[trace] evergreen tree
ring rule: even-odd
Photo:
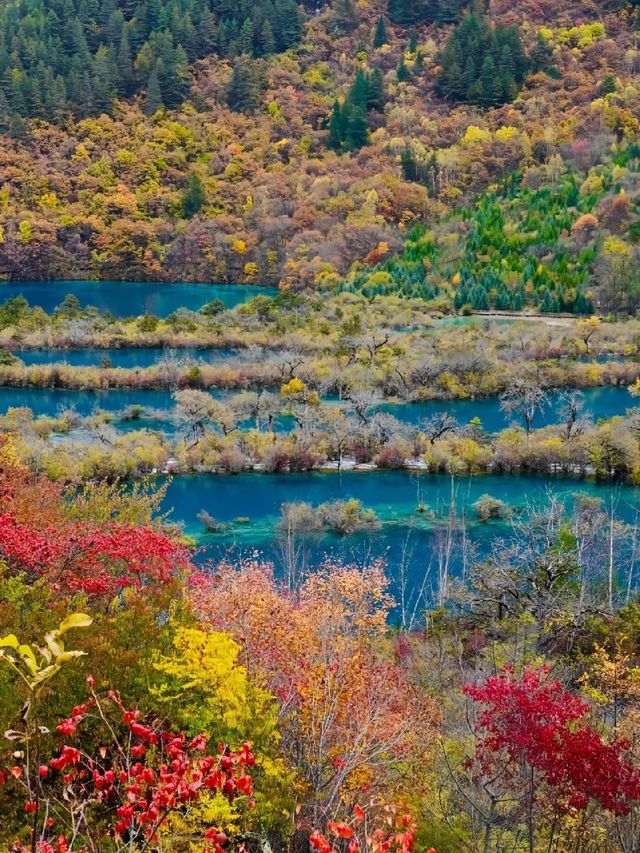
[[[18,113],[14,113],[11,120],[11,136],[18,141],[24,141],[27,137],[26,127],[23,118]]]
[[[260,43],[261,53],[266,56],[268,56],[274,52],[276,48],[275,39],[270,21],[266,20],[263,24],[260,37]]]
[[[491,54],[487,54],[484,58],[482,65],[479,79],[482,87],[482,93],[481,97],[482,101],[485,106],[491,106],[501,100],[502,94],[498,80],[496,80],[496,70],[495,63]]]
[[[407,82],[410,77],[409,71],[405,63],[404,54],[403,54],[400,59],[399,63],[396,70],[396,74],[398,82]]]
[[[227,89],[227,103],[231,109],[239,112],[252,113],[256,111],[260,105],[261,97],[264,86],[264,80],[255,62],[248,57],[244,56],[235,60],[231,80]]]
[[[366,111],[362,107],[352,105],[348,103],[345,105],[346,117],[344,118],[345,128],[345,140],[344,145],[347,150],[357,150],[368,143],[368,123]]]
[[[381,15],[378,19],[374,33],[373,46],[378,49],[387,43],[387,35],[384,17]]]
[[[344,150],[356,150],[367,144],[369,128],[367,114],[371,93],[369,77],[360,69],[357,73],[343,106],[337,99],[334,103],[329,124],[329,146],[339,151]]]
[[[278,50],[286,50],[300,42],[302,35],[302,21],[299,10],[298,4],[293,0],[274,0],[274,13],[272,18],[270,18]]]
[[[11,126],[11,118],[9,104],[2,88],[0,88],[0,131],[5,132],[9,130]]]
[[[126,27],[123,31],[118,49],[117,60],[117,84],[118,94],[124,97],[131,95],[134,89],[134,73],[128,34]]]
[[[389,16],[394,23],[404,26],[413,24],[420,20],[420,8],[422,4],[413,0],[388,0],[388,10]]]
[[[205,55],[216,50],[218,46],[218,30],[215,18],[207,8],[203,14],[197,29],[198,43],[198,49],[201,56]]]
[[[253,55],[254,29],[252,22],[248,17],[244,22],[240,31],[238,42],[238,49],[240,53],[244,53],[249,55]]]
[[[389,16],[394,23],[404,26],[409,26],[421,22],[441,24],[452,23],[458,20],[462,9],[468,4],[468,0],[388,0],[388,10]]]
[[[205,190],[201,180],[197,173],[193,171],[189,173],[185,187],[182,196],[182,207],[184,217],[188,219],[192,217],[200,211],[206,200]]]
[[[336,150],[341,150],[345,137],[345,126],[342,108],[338,100],[336,99],[333,106],[331,117],[329,124],[329,146]]]
[[[153,115],[156,111],[164,106],[163,101],[162,92],[155,64],[148,78],[144,108],[145,115]]]
[[[94,59],[94,71],[92,81],[93,101],[92,105],[95,113],[111,113],[116,92],[115,88],[116,70],[112,55],[105,46],[101,45]]]
[[[374,110],[379,112],[383,112],[385,103],[384,82],[383,73],[379,68],[375,68],[369,77],[368,82],[368,90],[366,104],[368,110]]]
[[[610,94],[615,93],[617,84],[616,83],[616,76],[610,73],[605,76],[600,85],[600,95],[603,96]]]
[[[338,28],[341,33],[348,33],[353,31],[358,24],[359,17],[356,8],[354,0],[334,0],[333,9],[334,19]]]
[[[553,56],[553,52],[551,47],[547,40],[538,32],[534,47],[530,59],[530,67],[532,72],[546,71],[552,67]]]
[[[441,96],[448,99],[488,106],[500,105],[514,98],[528,70],[528,63],[523,51],[518,31],[512,27],[493,27],[486,16],[473,12],[465,16],[449,37],[440,57],[441,73],[438,79],[438,89]]]
[[[353,106],[366,111],[369,92],[369,83],[367,74],[362,69],[358,69],[349,93],[348,100]]]
[[[191,78],[190,63],[216,50],[234,59],[239,53],[267,55],[287,49],[299,43],[302,35],[302,16],[297,0],[261,0],[257,3],[242,0],[234,4],[227,0],[25,0],[7,0],[0,8],[0,82],[8,107],[8,114],[54,118],[61,117],[69,107],[78,118],[110,110],[115,96],[128,97],[146,89],[152,77],[152,101],[176,108],[187,95]],[[342,0],[345,16],[357,21],[355,0]],[[153,71],[160,89],[159,97]]]
[[[407,146],[402,150],[400,157],[400,161],[404,179],[408,181],[417,182],[419,178],[418,164],[410,148]]]

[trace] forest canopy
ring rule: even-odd
[[[0,119],[6,129],[12,116],[57,119],[69,112],[78,117],[112,112],[117,97],[126,98],[143,91],[149,114],[161,107],[174,108],[180,105],[189,92],[192,79],[191,63],[213,53],[230,57],[243,53],[253,56],[266,56],[298,44],[302,34],[302,16],[296,0],[271,0],[230,4],[222,0],[165,0],[142,0],[139,4],[113,0],[30,0],[3,4],[0,13]]]

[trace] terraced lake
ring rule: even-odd
[[[207,349],[189,348],[167,349],[159,347],[141,348],[99,348],[14,350],[12,354],[24,362],[27,366],[51,364],[67,364],[71,366],[110,366],[118,368],[146,368],[168,359],[183,362],[205,361],[210,363],[233,357],[237,351],[226,348]]]
[[[169,414],[174,407],[171,391],[159,390],[118,389],[91,391],[28,387],[12,388],[2,387],[0,391],[0,414],[6,413],[9,407],[28,407],[37,415],[55,416],[63,409],[74,408],[80,415],[89,415],[96,409],[118,412],[133,406],[163,411]],[[514,420],[500,409],[500,400],[494,397],[471,400],[432,401],[380,405],[377,410],[391,414],[403,423],[416,425],[426,418],[446,411],[464,425],[478,416],[485,431],[495,432],[508,426]],[[584,389],[583,394],[586,408],[594,419],[620,415],[637,404],[626,388],[609,386]],[[562,404],[562,393],[557,391],[549,394],[548,403],[534,418],[534,428],[556,423],[559,419],[559,409]],[[284,430],[293,427],[292,418],[280,418],[279,428]],[[214,392],[214,396],[223,396],[230,392]]]
[[[40,388],[14,388],[0,387],[0,413],[5,413],[9,407],[27,407],[36,415],[55,416],[65,409],[74,409],[82,416],[91,415],[97,408],[111,412],[118,412],[133,406],[142,406],[146,408],[168,411],[173,408],[172,392],[156,390],[143,391],[120,389],[92,391],[76,391],[64,389]]]
[[[196,311],[209,302],[220,300],[228,309],[248,301],[259,294],[274,295],[278,292],[276,288],[266,288],[249,285],[176,283],[168,282],[92,281],[57,280],[53,281],[23,281],[0,282],[0,302],[15,296],[23,296],[32,306],[39,305],[50,314],[69,293],[76,296],[82,306],[93,306],[104,312],[109,312],[116,317],[135,316],[143,314],[152,314],[163,317],[181,308]]]
[[[437,575],[437,562],[446,559],[443,531],[453,503],[457,529],[449,556],[451,572],[458,574],[473,557],[487,555],[498,537],[515,537],[509,521],[478,522],[473,506],[481,495],[488,494],[505,502],[516,515],[546,508],[551,494],[564,500],[569,510],[578,494],[600,497],[605,503],[614,497],[617,516],[631,522],[640,507],[640,493],[636,488],[524,475],[467,477],[453,482],[445,475],[376,471],[364,472],[289,474],[192,475],[174,478],[169,484],[163,507],[203,547],[199,558],[244,557],[258,556],[273,561],[278,569],[285,572],[293,551],[277,530],[282,503],[303,501],[316,505],[330,500],[355,498],[374,511],[382,524],[380,530],[347,536],[329,533],[299,538],[297,556],[312,566],[328,556],[348,562],[362,563],[378,556],[387,560],[392,573],[405,563],[412,583],[421,583],[426,571]],[[227,527],[218,533],[208,533],[197,515],[203,510]],[[422,500],[428,509],[421,513],[415,511]]]

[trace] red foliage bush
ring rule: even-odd
[[[465,693],[486,708],[478,714],[476,729],[479,739],[475,757],[479,775],[486,778],[494,777],[497,770],[505,772],[515,784],[523,764],[536,771],[546,785],[553,789],[553,806],[561,811],[584,810],[595,801],[606,810],[618,815],[627,814],[632,803],[640,800],[640,770],[624,756],[629,744],[616,738],[607,742],[588,724],[589,704],[564,689],[559,682],[548,678],[548,669],[526,669],[519,678],[506,666],[500,674],[489,678],[479,686],[465,686]]]

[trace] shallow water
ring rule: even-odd
[[[509,415],[501,410],[499,398],[491,397],[472,400],[455,400],[449,401],[433,400],[408,404],[387,404],[380,406],[378,410],[387,412],[404,422],[414,425],[425,419],[442,412],[447,412],[462,425],[466,425],[474,418],[479,417],[483,428],[488,432],[495,432],[503,429],[514,423],[522,425],[516,415]],[[581,389],[587,414],[595,420],[620,415],[637,404],[625,387],[608,386]],[[560,417],[559,412],[563,404],[563,392],[555,391],[548,395],[548,403],[534,416],[533,427],[536,428],[559,422]]]
[[[405,556],[411,581],[420,585],[426,572],[434,573],[444,523],[453,501],[459,521],[464,518],[470,552],[480,556],[488,554],[496,539],[513,536],[510,524],[503,522],[480,523],[472,507],[481,495],[488,494],[503,501],[517,511],[548,505],[549,494],[557,495],[571,505],[577,493],[586,493],[607,500],[615,492],[619,517],[630,520],[640,499],[640,493],[637,488],[523,475],[470,477],[453,481],[445,475],[374,471],[334,473],[319,472],[287,475],[246,473],[235,476],[203,475],[176,477],[169,484],[163,508],[172,511],[171,520],[182,522],[187,533],[195,538],[202,547],[200,558],[213,558],[258,555],[274,562],[278,571],[283,572],[287,563],[283,553],[283,543],[275,531],[282,503],[304,501],[315,505],[329,500],[355,498],[375,511],[383,526],[377,531],[349,536],[330,534],[308,539],[305,544],[307,562],[316,566],[327,556],[360,564],[377,557],[386,559],[393,574]],[[208,534],[196,515],[203,509],[218,521],[231,523],[230,529],[222,533]],[[452,573],[459,573],[464,565],[459,535],[452,559]],[[421,500],[435,516],[415,511]],[[248,521],[234,524],[234,519],[245,517]]]
[[[204,349],[194,348],[166,349],[159,347],[150,347],[148,348],[92,348],[70,349],[37,349],[13,351],[14,355],[23,361],[25,365],[66,364],[73,366],[102,366],[107,362],[114,368],[147,368],[168,358],[182,362],[204,361],[208,363],[221,361],[234,356],[237,351],[227,348]]]
[[[170,412],[173,408],[172,391],[154,390],[120,389],[93,391],[78,391],[66,389],[38,388],[11,388],[1,387],[0,392],[0,414],[4,414],[9,407],[28,407],[37,415],[55,416],[62,408],[75,408],[80,415],[91,414],[97,407],[113,413],[134,405]],[[467,425],[474,417],[479,417],[483,428],[492,433],[519,421],[517,417],[508,415],[501,410],[499,399],[494,397],[474,400],[432,401],[380,405],[377,410],[390,413],[404,423],[415,425],[438,413],[447,412],[462,425]],[[584,389],[583,394],[587,413],[594,419],[624,414],[627,409],[633,408],[636,402],[625,388],[608,386]],[[561,392],[555,392],[549,396],[549,404],[534,417],[534,428],[558,422],[562,398]],[[280,417],[277,426],[278,431],[285,431],[294,427],[292,418]],[[215,396],[222,397],[236,392],[211,391]]]
[[[180,308],[196,311],[209,302],[218,299],[229,309],[250,300],[257,295],[275,295],[278,290],[248,285],[216,284],[195,284],[180,282],[87,281],[58,280],[54,281],[18,281],[0,282],[0,302],[14,296],[23,295],[32,306],[40,306],[49,313],[59,305],[67,294],[75,294],[83,307],[90,305],[119,317],[152,314],[163,317]]]
[[[122,389],[91,391],[76,391],[64,389],[38,388],[14,388],[0,387],[0,414],[4,414],[11,407],[27,407],[36,415],[56,416],[61,410],[73,408],[82,416],[90,415],[97,409],[113,412],[140,405],[144,407],[169,411],[173,408],[172,393],[168,391],[153,390],[145,391]]]

